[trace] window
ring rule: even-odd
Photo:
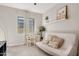
[[[34,32],[34,19],[32,18],[30,18],[26,20],[25,23],[25,27],[26,33],[30,32]]]
[[[24,31],[24,17],[18,16],[17,23],[18,21],[18,33],[23,33]]]

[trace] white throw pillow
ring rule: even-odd
[[[43,39],[43,41],[42,41],[44,44],[48,44],[48,40]]]
[[[52,44],[51,40],[48,45],[54,48],[58,48],[58,43],[57,42],[53,42]]]
[[[48,37],[43,39],[43,41],[41,41],[45,44],[49,44],[47,43],[51,40],[52,36],[50,35],[48,35]]]

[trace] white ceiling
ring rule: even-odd
[[[0,5],[9,6],[7,7],[12,7],[25,10],[35,12],[40,13],[44,13],[45,12],[51,8],[55,5],[57,4],[53,3],[37,3],[37,5],[34,5],[34,3],[0,3]]]

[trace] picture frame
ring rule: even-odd
[[[57,11],[57,15],[56,19],[59,20],[63,20],[68,19],[68,13],[67,9],[68,9],[67,5],[61,8]]]

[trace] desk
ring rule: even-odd
[[[40,40],[40,35],[30,34],[25,36],[26,44],[28,46],[34,46],[36,42],[39,42]]]

